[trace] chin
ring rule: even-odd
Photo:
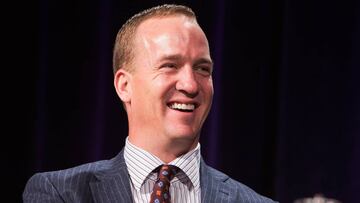
[[[175,125],[171,131],[168,131],[168,134],[171,135],[172,138],[179,139],[190,139],[192,140],[197,138],[199,131],[194,131],[194,129],[188,126],[184,127],[176,126]]]

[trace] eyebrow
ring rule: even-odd
[[[211,59],[203,58],[199,58],[201,59],[196,60],[194,64],[195,65],[204,64],[208,64],[212,66],[213,66],[213,63]]]
[[[164,61],[168,60],[173,61],[181,61],[183,57],[181,55],[177,54],[173,55],[167,55],[163,57],[160,58],[160,61]],[[208,64],[212,66],[213,66],[213,61],[211,59],[205,58],[199,58],[201,59],[197,59],[194,63],[194,65],[204,64]]]

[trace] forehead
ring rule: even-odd
[[[204,48],[208,50],[208,43],[205,35],[203,31],[198,24],[195,19],[182,15],[173,15],[175,16],[158,17],[154,17],[146,20],[140,24],[136,32],[135,42],[139,48],[148,48],[152,46],[166,46],[173,49],[176,47],[180,49],[185,47],[189,45],[197,47],[200,49]]]
[[[166,26],[175,27],[181,24],[181,25],[186,26],[192,26],[196,25],[198,26],[196,19],[192,17],[187,16],[180,14],[172,14],[174,15],[164,16],[154,16],[147,19],[140,23],[139,27],[138,25],[138,30],[140,30],[148,28],[152,28],[155,30],[157,30],[157,28]]]
[[[137,38],[150,37],[155,37],[159,35],[166,34],[171,34],[171,36],[176,36],[182,34],[182,35],[186,34],[190,31],[196,31],[201,33],[203,32],[199,25],[197,23],[195,19],[182,15],[178,14],[180,15],[165,16],[153,17],[146,20],[141,23],[138,27],[136,32],[136,36]]]

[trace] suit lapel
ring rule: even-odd
[[[99,172],[95,174],[95,179],[90,182],[90,186],[94,201],[95,202],[132,202],[132,195],[130,185],[129,177],[127,169],[123,155],[123,149],[116,157],[110,160],[108,166],[103,170],[99,170]]]
[[[95,178],[90,182],[90,186],[94,202],[123,202],[127,203],[133,201],[130,185],[129,177],[127,169],[122,150],[116,157],[110,160],[106,167],[95,174]],[[210,167],[201,158],[200,169],[201,202],[205,203],[216,202],[229,202],[231,188],[224,182],[230,177],[218,172],[214,169]]]
[[[230,193],[230,189],[226,183],[225,185],[225,182],[229,177],[223,174],[219,173],[210,167],[206,165],[206,164],[202,158],[201,161],[200,177],[201,193],[201,202],[205,203],[216,202],[229,202]]]

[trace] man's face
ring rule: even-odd
[[[175,16],[171,17],[155,18],[147,20],[140,25],[137,30],[135,39],[133,52],[135,56],[133,62],[134,73],[132,73],[130,107],[128,111],[130,121],[136,133],[140,134],[144,133],[162,139],[196,139],[207,116],[211,106],[213,94],[212,71],[212,63],[210,55],[208,43],[205,35],[198,24],[183,16]]]

